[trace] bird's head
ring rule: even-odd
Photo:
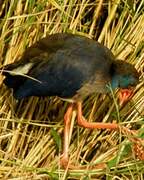
[[[121,88],[120,89],[118,93],[119,98],[120,102],[120,105],[124,104],[133,94],[134,87],[138,84],[139,80],[139,75],[137,71],[134,67],[134,66],[128,63],[123,61],[118,60],[113,63],[111,71],[112,73],[112,78],[111,85],[113,89],[117,88]]]

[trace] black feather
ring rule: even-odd
[[[6,77],[4,82],[7,86],[14,89],[14,96],[18,99],[24,98],[30,96],[58,96],[64,98],[71,98],[77,94],[84,96],[90,94],[94,92],[106,92],[106,86],[109,82],[117,85],[117,74],[121,68],[115,60],[114,56],[109,49],[97,42],[85,37],[77,35],[67,34],[55,34],[42,39],[27,49],[20,60],[15,63],[5,66],[3,73]],[[29,71],[25,74],[35,79],[28,78],[20,75],[16,75],[12,74],[18,68],[22,68],[30,64]],[[131,68],[135,70],[130,70],[130,74],[136,79],[134,85],[137,83],[137,73],[134,67]],[[120,76],[127,73],[126,69],[124,73],[122,70]],[[7,71],[12,71],[12,73],[5,72]],[[115,68],[114,72],[110,72]],[[114,79],[114,83],[112,80]]]

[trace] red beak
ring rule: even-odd
[[[118,93],[118,96],[120,103],[119,102],[120,106],[121,106],[131,98],[133,94],[133,89],[120,89]]]

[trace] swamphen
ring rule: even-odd
[[[121,127],[117,124],[111,123],[90,123],[86,121],[82,115],[82,101],[87,96],[94,93],[109,93],[109,85],[113,89],[120,88],[119,95],[120,103],[123,104],[131,95],[134,87],[138,84],[139,78],[137,70],[130,64],[120,60],[116,60],[114,56],[110,50],[101,44],[95,41],[83,36],[64,33],[57,33],[59,34],[54,34],[40,40],[32,46],[27,49],[19,61],[13,63],[3,67],[3,75],[7,77],[4,80],[5,85],[13,89],[15,99],[20,99],[31,96],[57,96],[65,100],[70,102],[70,104],[64,118],[65,125],[64,132],[64,148],[61,161],[62,165],[66,167],[68,163],[68,153],[70,120],[74,105],[77,107],[77,121],[79,125],[88,128],[105,128],[118,130]],[[135,151],[139,154],[139,146],[136,145]],[[141,154],[143,155],[141,150]]]

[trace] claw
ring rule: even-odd
[[[137,140],[138,141],[134,144],[133,149],[134,152],[136,156],[139,160],[144,160],[144,148],[142,144],[143,143]]]

